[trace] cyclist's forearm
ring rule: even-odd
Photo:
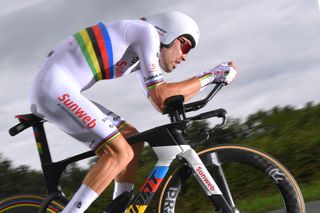
[[[193,97],[200,91],[201,85],[198,79],[194,77],[195,78],[188,79],[188,80],[177,83],[173,83],[169,84],[170,90],[176,95],[183,95],[185,99],[185,101],[187,101],[191,99]],[[172,96],[171,94],[169,97]]]
[[[149,98],[152,103],[158,108],[159,108],[159,111],[162,111],[164,107],[164,103],[166,99],[172,96],[178,95],[182,95],[185,97],[185,101],[187,101],[195,95],[200,89],[200,83],[198,79],[194,77],[194,78],[189,79],[181,82],[175,83],[163,83],[151,90],[149,90]]]
[[[196,89],[192,90],[190,90],[188,94],[184,95],[185,99],[185,101],[189,101],[191,99],[196,95],[202,90],[201,84],[200,82],[200,86],[197,86]],[[196,81],[195,79],[197,78],[193,78],[192,77],[193,81],[197,82]],[[197,84],[196,82],[195,84]]]

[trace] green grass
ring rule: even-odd
[[[279,195],[272,195],[274,196],[263,197],[259,197],[259,199],[253,198],[242,200],[236,203],[236,206],[241,210],[245,209],[246,212],[250,212],[261,213],[268,211],[274,210],[280,208],[282,204],[279,199]]]
[[[282,204],[279,195],[272,195],[274,196],[263,197],[259,197],[259,199],[253,198],[253,197],[246,199],[244,199],[236,203],[236,204],[240,210],[241,209],[245,208],[247,212],[253,212],[260,213],[273,210],[280,208]],[[319,200],[320,196],[320,180],[316,180],[312,182],[300,184],[300,186],[305,202],[316,200]]]
[[[300,187],[302,191],[305,201],[306,202],[315,200],[319,200],[320,198],[320,179],[317,179],[309,183],[304,183],[300,184]]]

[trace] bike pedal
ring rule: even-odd
[[[103,212],[104,213],[124,213],[126,210],[129,204],[133,197],[133,191],[129,192],[126,191],[113,200],[106,208]]]

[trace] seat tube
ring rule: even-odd
[[[45,132],[43,123],[37,123],[33,125],[34,136],[36,141],[37,149],[39,154],[40,160],[42,165],[46,163],[52,163],[52,160],[48,144]]]

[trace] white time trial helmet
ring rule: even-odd
[[[152,15],[146,16],[141,19],[151,24],[155,27],[158,32],[162,46],[169,47],[174,40],[180,36],[184,36],[192,42],[192,48],[196,47],[199,39],[199,28],[196,22],[190,17],[183,13],[176,11],[168,11],[170,12],[165,12]]]

